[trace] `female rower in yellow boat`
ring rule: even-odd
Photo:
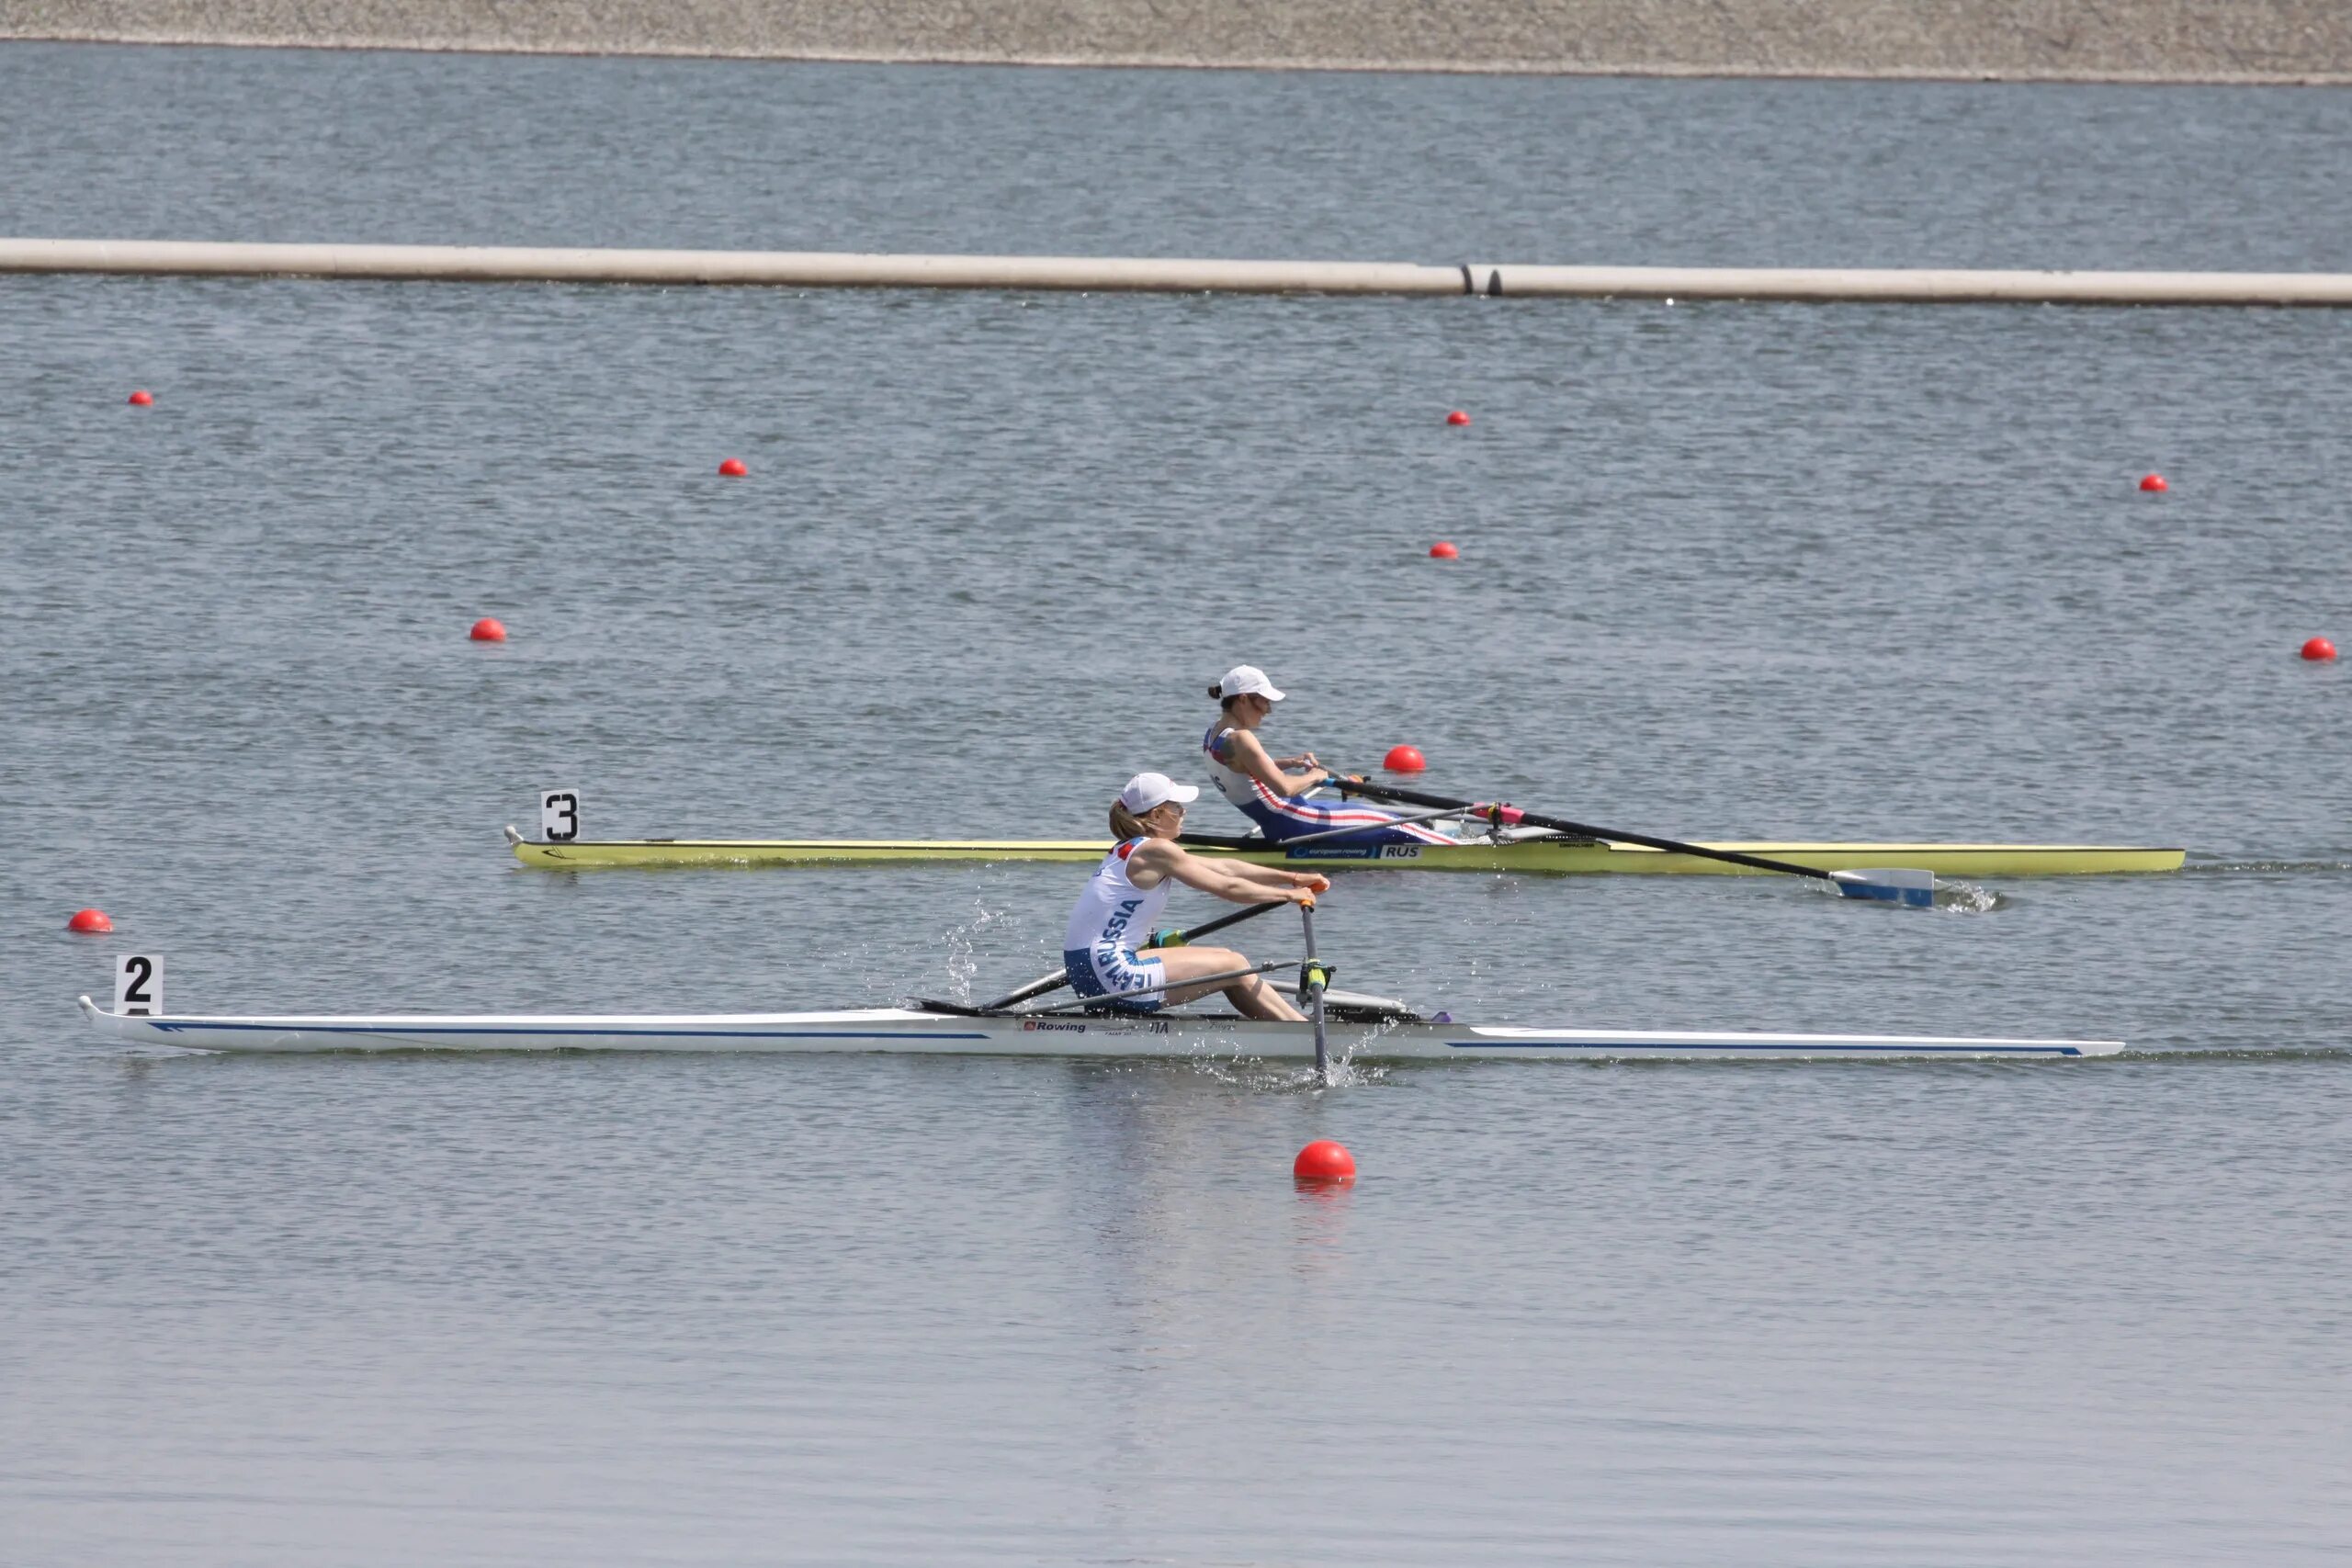
[[[1179,883],[1238,904],[1293,902],[1313,907],[1314,895],[1329,887],[1324,877],[1233,862],[1212,862],[1194,856],[1175,843],[1187,805],[1200,791],[1155,772],[1132,778],[1110,808],[1110,824],[1117,841],[1094,873],[1073,909],[1065,938],[1065,966],[1070,984],[1080,997],[1117,997],[1122,1010],[1150,1011],[1221,990],[1239,1013],[1253,1019],[1298,1021],[1304,1017],[1258,974],[1217,981],[1207,978],[1250,967],[1250,960],[1231,947],[1156,947],[1146,944],[1173,886]]]
[[[1272,756],[1256,733],[1284,695],[1258,666],[1243,665],[1231,670],[1208,690],[1220,705],[1220,716],[1205,732],[1202,750],[1214,784],[1229,802],[1255,822],[1263,837],[1275,843],[1309,836],[1326,843],[1326,852],[1374,852],[1390,846],[1448,845],[1458,840],[1421,823],[1404,819],[1401,813],[1351,803],[1326,804],[1307,798],[1340,775],[1320,764],[1311,751],[1280,759]]]

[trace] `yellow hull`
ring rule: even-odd
[[[703,867],[997,862],[1091,863],[1108,852],[1109,840],[647,840],[550,843],[516,841],[513,852],[526,866],[567,870],[615,867]],[[1531,841],[1340,851],[1319,844],[1293,858],[1278,851],[1196,846],[1193,852],[1320,871],[1377,868],[1565,874],[1766,874],[1720,862],[1626,845]],[[1904,867],[1959,877],[1999,877],[2173,872],[2181,868],[2186,852],[2180,849],[2067,845],[1758,842],[1709,842],[1706,846],[1781,859],[1826,870]]]

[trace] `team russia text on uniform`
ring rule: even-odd
[[[1159,960],[1138,958],[1136,948],[1148,942],[1154,924],[1168,901],[1171,885],[1166,880],[1149,890],[1137,888],[1128,877],[1127,862],[1134,851],[1148,840],[1137,837],[1114,845],[1090,879],[1074,908],[1065,937],[1064,963],[1073,989],[1080,997],[1120,996],[1122,1008],[1154,1011],[1165,1002],[1164,966]]]

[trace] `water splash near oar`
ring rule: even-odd
[[[2007,897],[1971,882],[1945,879],[1939,882],[1936,906],[1939,911],[1958,915],[1987,914],[2008,905]]]
[[[1930,877],[1925,904],[1905,900],[1906,907],[1929,908],[1947,914],[1970,915],[1990,913],[2007,902],[1999,895],[1974,883],[1942,877]],[[1824,894],[1834,897],[1857,897],[1839,884],[1838,877],[1851,875],[1868,879],[1928,877],[1925,872],[1866,871],[1834,874],[1830,880],[1815,884]],[[1913,888],[1906,886],[1902,891],[1916,897]],[[1894,898],[1879,898],[1869,901],[1895,902]]]

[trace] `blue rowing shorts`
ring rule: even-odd
[[[1157,1011],[1166,1003],[1164,965],[1159,958],[1140,959],[1133,950],[1107,942],[1087,948],[1065,950],[1065,966],[1074,993],[1081,998],[1119,996],[1118,1010],[1146,1012]]]

